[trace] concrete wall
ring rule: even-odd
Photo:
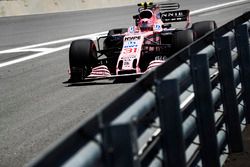
[[[120,6],[131,5],[135,5],[140,2],[143,2],[143,0],[0,0],[0,17],[5,16],[25,15],[36,14],[47,13],[62,12],[67,11],[84,10],[89,9],[102,8]],[[153,2],[159,2],[163,0],[161,0],[153,0]]]

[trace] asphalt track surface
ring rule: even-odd
[[[68,48],[60,51],[30,60],[0,68],[0,167],[10,167],[23,166],[60,137],[78,124],[87,119],[90,115],[113,100],[134,83],[114,84],[110,81],[97,82],[69,87],[61,83],[68,79],[67,71],[68,65]],[[132,15],[136,13],[136,6],[131,7],[127,7],[93,10],[63,13],[0,18],[0,51],[8,49],[41,43],[55,40],[105,31],[112,28],[123,27],[133,24]],[[196,21],[214,19],[219,26],[249,10],[250,10],[250,3],[246,4],[240,5],[213,11],[193,16],[192,21]],[[183,8],[195,10],[227,2],[226,0],[191,0],[187,1],[179,1]],[[0,63],[29,55],[32,52],[21,52],[5,54],[0,54]],[[58,47],[54,45],[48,48]]]

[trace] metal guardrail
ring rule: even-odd
[[[98,112],[88,120],[72,131],[54,146],[28,165],[37,167],[44,166],[86,167],[116,167],[165,166],[174,167],[195,166],[199,164],[206,167],[220,167],[225,161],[225,152],[231,153],[243,151],[243,146],[241,132],[241,124],[250,124],[250,47],[249,42],[250,12],[246,13],[203,37],[177,53],[161,66],[149,73],[122,95]]]

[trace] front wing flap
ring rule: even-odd
[[[133,78],[137,78],[144,74],[145,73],[138,73],[134,74],[127,74],[117,75],[105,76],[91,77],[87,77],[83,79],[85,80],[73,81],[69,80],[69,81],[63,83],[65,84],[78,83],[93,82],[91,81],[106,80],[121,79],[130,77]]]

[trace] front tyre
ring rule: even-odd
[[[98,62],[97,58],[97,54],[96,47],[93,41],[88,39],[83,39],[81,40],[77,40],[72,42],[70,46],[69,53],[69,61],[71,77],[70,78],[71,81],[78,81],[82,80],[91,73],[91,68],[92,68],[96,66]]]

